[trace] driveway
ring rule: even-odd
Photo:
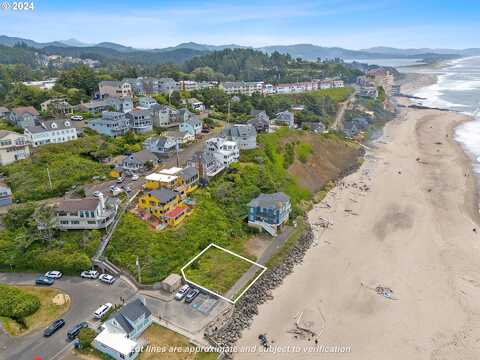
[[[71,306],[68,312],[63,315],[66,325],[56,333],[49,338],[42,337],[43,328],[26,335],[19,337],[11,337],[7,335],[0,329],[0,359],[10,360],[31,360],[38,356],[45,360],[56,360],[61,359],[63,354],[73,346],[66,339],[66,334],[69,328],[82,321],[88,321],[93,328],[100,324],[92,318],[92,313],[101,305],[107,302],[121,304],[120,297],[127,300],[135,294],[135,289],[119,278],[113,285],[106,285],[97,280],[91,280],[74,277],[65,276],[61,279],[56,281],[52,287],[60,289],[69,295],[71,300]],[[0,283],[33,285],[37,274],[0,273]]]

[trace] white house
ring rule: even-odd
[[[276,116],[274,120],[274,122],[280,125],[285,125],[289,127],[289,128],[293,128],[294,126],[294,113],[287,110],[287,111],[280,112],[276,114]]]
[[[174,131],[168,131],[164,133],[164,136],[171,139],[179,144],[184,144],[195,141],[195,136],[188,132]]]
[[[141,347],[138,339],[142,334],[153,322],[153,317],[151,311],[146,307],[144,298],[138,298],[133,301],[125,305],[111,316],[101,327],[102,330],[92,342],[92,346],[99,351],[108,355],[116,360],[131,360],[137,358]]]
[[[77,129],[73,126],[69,120],[51,120],[49,121],[42,121],[39,125],[31,126],[27,126],[24,131],[24,134],[32,145],[35,147],[48,144],[62,143],[77,139]]]
[[[98,229],[105,228],[113,222],[118,208],[118,200],[114,198],[105,199],[102,193],[99,197],[90,197],[78,199],[61,199],[55,206],[55,227],[64,230],[75,230]]]
[[[239,148],[236,142],[227,140],[223,138],[218,137],[209,139],[205,142],[205,151],[211,154],[220,162],[225,166],[228,167],[230,164],[238,161],[240,157]]]

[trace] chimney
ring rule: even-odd
[[[103,212],[105,209],[105,199],[103,193],[100,193],[98,197],[101,205],[101,211]]]

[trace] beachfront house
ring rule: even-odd
[[[100,229],[105,228],[113,222],[118,209],[119,201],[115,198],[106,198],[101,194],[97,197],[90,197],[78,199],[62,199],[54,206],[55,216],[54,226],[59,229],[64,230],[77,230]]]
[[[99,351],[116,360],[132,360],[137,358],[140,352],[141,347],[138,339],[143,333],[153,322],[153,316],[150,310],[146,306],[144,297],[139,297],[124,306],[110,316],[101,326],[101,331],[92,342],[92,346]]]
[[[291,210],[290,198],[282,192],[278,192],[271,194],[260,194],[259,196],[248,203],[248,224],[249,226],[265,230],[271,235],[276,236],[281,227],[288,222],[289,217]]]
[[[147,191],[139,198],[138,207],[145,212],[154,216],[159,219],[163,220],[165,213],[176,208],[180,201],[180,197],[178,193],[170,189],[163,187],[153,190]]]
[[[25,159],[30,156],[30,151],[28,139],[26,136],[15,132],[4,130],[0,130],[0,165],[4,166],[12,163],[16,161]]]
[[[237,143],[233,141],[230,141],[220,137],[208,139],[205,143],[203,150],[211,154],[220,162],[226,167],[233,163],[238,161],[240,157],[239,149]]]
[[[130,122],[124,113],[116,112],[104,111],[101,118],[93,119],[87,122],[87,126],[93,130],[99,133],[107,136],[114,137],[124,135],[130,130]]]
[[[40,123],[40,125],[28,126],[24,129],[24,134],[27,138],[29,143],[34,147],[50,144],[62,143],[77,139],[77,129],[72,124],[70,120],[45,120]]]
[[[247,150],[256,148],[256,138],[257,134],[254,126],[246,124],[237,124],[223,130],[221,136],[226,139],[232,141],[236,142],[240,150]]]

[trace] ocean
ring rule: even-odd
[[[467,153],[472,158],[473,164],[473,169],[476,174],[480,175],[480,57],[470,57],[447,62],[443,67],[436,69],[423,69],[417,72],[436,74],[438,77],[437,83],[417,90],[413,95],[427,99],[425,100],[416,100],[421,105],[432,107],[444,108],[457,111],[472,116],[472,121],[467,122],[460,125],[455,129],[455,140],[459,142]]]

